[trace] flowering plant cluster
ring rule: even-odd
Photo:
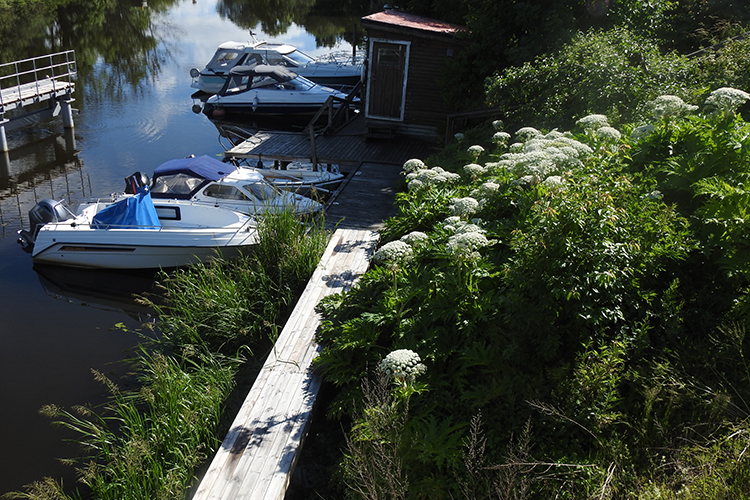
[[[661,95],[654,100],[646,103],[646,111],[652,116],[657,119],[680,116],[691,113],[699,108],[696,106],[687,104],[679,97],[672,95]]]
[[[711,93],[704,103],[705,110],[710,113],[722,113],[733,114],[737,108],[746,102],[750,98],[750,94],[738,89],[728,87],[724,87],[715,90]]]
[[[471,197],[464,197],[462,198],[453,199],[450,208],[452,215],[463,217],[467,217],[474,214],[479,209],[479,204],[477,200]]]
[[[584,128],[584,130],[588,132],[597,130],[601,128],[610,126],[608,120],[607,116],[600,114],[591,114],[579,119],[576,123]]]
[[[456,182],[460,179],[460,175],[455,173],[446,171],[440,166],[436,167],[420,169],[407,174],[406,179],[410,190],[419,190],[419,189],[439,186]]]
[[[416,352],[406,349],[401,349],[390,352],[380,363],[379,367],[387,376],[399,382],[413,382],[416,377],[426,372],[427,369],[425,365],[421,363],[421,358]]]
[[[406,161],[403,165],[402,169],[404,173],[411,173],[426,168],[426,166],[422,160],[418,159],[411,159]]]
[[[385,244],[379,249],[375,253],[372,257],[373,261],[383,264],[391,268],[395,268],[407,262],[413,258],[414,252],[412,247],[404,241],[397,240]]]
[[[426,233],[419,231],[413,231],[401,237],[400,240],[408,244],[413,247],[418,247],[423,244],[429,241],[429,237]]]

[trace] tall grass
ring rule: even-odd
[[[142,338],[149,340],[138,348],[132,363],[139,382],[137,389],[122,390],[112,381],[97,372],[94,377],[108,387],[111,397],[102,408],[80,406],[68,410],[50,404],[41,410],[57,423],[78,433],[76,440],[84,450],[83,456],[68,462],[77,468],[83,490],[69,491],[51,477],[26,486],[26,491],[9,493],[4,497],[43,500],[77,500],[88,496],[105,500],[160,500],[184,498],[194,480],[196,467],[211,456],[220,443],[218,432],[225,408],[246,355],[255,349],[267,352],[302,287],[314,270],[327,243],[328,236],[321,221],[303,225],[291,212],[266,217],[259,225],[259,244],[247,256],[231,261],[219,260],[161,275],[159,281],[164,296],[158,301],[142,298],[158,312],[157,335]]]

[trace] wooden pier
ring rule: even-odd
[[[322,297],[348,290],[367,269],[385,219],[393,213],[396,192],[403,163],[410,158],[426,158],[436,147],[423,141],[401,138],[388,141],[368,141],[361,132],[316,138],[319,162],[348,166],[348,176],[329,201],[326,210],[326,224],[334,233],[320,262],[236,416],[227,435],[195,490],[193,500],[283,500],[306,433],[309,420],[321,383],[313,368],[313,362],[320,349],[313,338],[321,320],[315,309]],[[288,161],[310,161],[310,142],[306,135],[274,132],[259,134],[227,151],[226,156],[235,160],[258,159]]]
[[[320,350],[313,337],[321,320],[314,308],[324,296],[347,290],[366,269],[379,236],[376,231],[339,228],[335,231],[319,264],[240,409],[227,435],[196,490],[193,500],[282,500],[286,492],[301,444],[307,431],[309,419],[321,382],[313,370],[312,363]]]
[[[75,88],[76,68],[74,51],[70,50],[38,57],[0,64],[0,167],[9,168],[10,161],[6,131],[30,124],[39,120],[61,115],[65,129],[73,129],[72,94]],[[36,105],[45,102],[49,103],[46,108],[40,108]],[[23,111],[22,108],[32,107],[31,111]],[[10,117],[5,115],[13,113]]]
[[[269,160],[311,162],[316,159],[318,164],[356,165],[363,161],[401,165],[407,160],[415,157],[423,159],[437,151],[437,144],[425,140],[405,137],[373,140],[367,137],[364,118],[360,116],[351,121],[345,128],[335,134],[315,136],[313,141],[307,133],[281,132],[259,132],[225,152],[225,158],[239,160]]]

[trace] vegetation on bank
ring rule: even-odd
[[[326,298],[322,306],[324,321],[318,339],[326,347],[317,361],[323,376],[338,388],[329,414],[352,422],[339,474],[350,498],[515,498],[638,498],[643,499],[744,498],[750,493],[750,463],[745,456],[750,439],[750,367],[747,335],[750,281],[749,226],[750,126],[737,111],[750,95],[731,88],[719,88],[694,105],[670,94],[640,104],[632,122],[614,128],[604,114],[582,116],[570,131],[521,128],[507,133],[500,124],[458,135],[451,149],[437,159],[411,160],[404,165],[406,190],[398,196],[399,215],[389,221],[372,268],[349,293]],[[385,361],[395,350],[403,361],[397,371]]]
[[[68,462],[76,468],[84,487],[74,489],[51,478],[45,478],[28,486],[25,492],[10,493],[4,497],[51,500],[92,498],[117,500],[132,499],[183,499],[195,478],[196,468],[212,456],[219,445],[228,424],[225,412],[236,385],[245,389],[252,383],[256,369],[270,350],[280,329],[317,264],[329,237],[320,220],[310,225],[302,224],[291,212],[266,217],[259,226],[259,243],[250,254],[233,261],[219,260],[161,275],[158,282],[163,291],[158,300],[143,298],[158,313],[154,331],[143,337],[144,341],[131,360],[136,380],[125,389],[98,372],[94,376],[109,388],[111,399],[101,408],[77,407],[70,410],[49,405],[42,410],[58,424],[76,431],[84,455]]]

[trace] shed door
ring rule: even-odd
[[[391,41],[372,39],[370,43],[370,54],[367,86],[368,90],[366,112],[367,117],[391,120],[402,121],[404,116],[409,50],[409,42]]]

